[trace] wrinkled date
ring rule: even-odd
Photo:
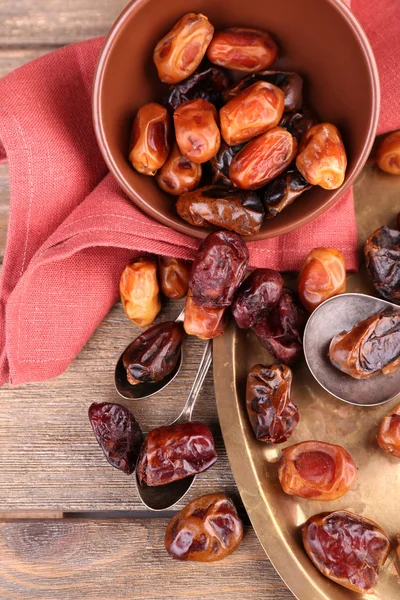
[[[220,113],[221,134],[223,138],[228,145],[237,145],[248,141],[254,137],[275,127],[281,119],[284,108],[284,94],[279,88],[267,82],[259,81],[250,86],[231,100],[221,108]]]
[[[190,291],[189,292],[186,299],[185,309],[184,324],[185,332],[189,335],[194,335],[205,340],[212,339],[224,333],[228,322],[228,317],[226,307],[218,308],[207,307],[200,304],[194,300]]]
[[[125,312],[128,317],[132,322],[141,327],[146,327],[153,322],[161,308],[159,293],[159,286],[157,276],[157,262],[155,258],[151,256],[136,258],[126,265],[121,275],[120,282],[120,292],[122,304]]]
[[[318,120],[317,115],[310,108],[304,107],[296,112],[285,112],[278,126],[285,128],[300,142],[305,133],[312,127],[317,124]]]
[[[400,404],[398,404],[381,422],[377,439],[379,446],[386,452],[400,459]]]
[[[193,100],[201,98],[210,102],[218,108],[222,105],[222,94],[229,84],[228,76],[224,70],[208,64],[203,64],[189,77],[180,83],[170,87],[168,94],[162,103],[172,113],[177,109],[179,105],[189,100]]]
[[[251,141],[237,154],[234,157],[230,165],[229,174],[231,180],[234,185],[243,189],[257,189],[265,185],[284,171],[290,165],[297,153],[297,141],[287,130],[280,127],[275,127]]]
[[[228,102],[251,85],[258,81],[266,81],[281,89],[284,94],[284,108],[285,112],[296,111],[300,109],[302,105],[302,94],[303,80],[298,74],[293,72],[273,71],[262,71],[246,77],[233,86],[226,90],[223,94],[224,101]]]
[[[277,444],[284,442],[291,436],[297,425],[300,417],[298,409],[294,404],[291,397],[292,374],[291,369],[283,365],[273,365],[269,366],[258,364],[252,368],[247,378],[246,395],[246,408],[252,428],[257,439],[264,442]]]
[[[243,147],[243,145],[230,146],[223,141],[217,154],[210,161],[212,176],[212,183],[232,187],[232,184],[229,177],[229,168],[233,158]]]
[[[204,471],[212,466],[217,459],[213,437],[208,427],[198,422],[188,422],[184,423],[156,428],[148,433],[142,446],[137,471],[139,483],[154,486],[164,485]]]
[[[93,403],[90,407],[88,413],[89,418],[93,431],[98,442],[102,449],[107,460],[111,465],[129,475],[133,473],[143,440],[141,428],[130,411],[122,405],[109,403]]]
[[[334,500],[343,496],[355,482],[358,474],[356,465],[348,452],[340,446],[318,441],[306,441],[282,449],[282,456],[279,466],[279,478],[283,491],[288,494],[312,500],[320,500],[325,501]]]
[[[173,299],[181,299],[187,294],[188,288],[189,273],[191,266],[191,262],[183,259],[163,256],[158,256],[159,275],[160,285],[162,293],[168,298]]]
[[[374,522],[358,515],[345,511],[336,511],[329,513],[321,513],[313,516],[302,526],[302,535],[304,547],[310,559],[323,575],[348,589],[362,593],[369,593],[377,583],[380,568],[384,563],[391,549],[390,541],[384,531]]]
[[[296,160],[296,166],[307,181],[313,185],[318,185],[323,188],[329,190],[338,188],[343,184],[347,165],[347,159],[345,150],[340,133],[336,127],[329,123],[322,123],[313,126],[306,132],[301,140],[299,151]]]
[[[224,231],[217,231],[209,235],[202,243],[199,248],[190,273],[189,282],[189,289],[193,298],[199,305],[211,308],[220,308],[229,306],[232,302],[235,293],[244,278],[249,258],[247,246],[240,236],[234,232]]]
[[[184,331],[181,324],[173,321],[158,324],[148,329],[134,340],[125,351],[123,355],[123,364],[127,374],[127,379],[131,385],[160,381],[173,371],[179,359],[181,352],[181,347],[184,335]]]
[[[380,169],[389,174],[400,175],[400,131],[392,133],[385,137],[378,147],[376,157],[377,164]]]
[[[285,208],[291,204],[297,198],[312,187],[303,177],[295,166],[292,165],[280,175],[274,179],[267,185],[263,191],[263,200],[266,218],[273,218]]]
[[[400,312],[389,308],[360,322],[349,332],[344,331],[339,333],[332,339],[329,350],[329,358],[333,365],[343,372],[357,379],[366,379],[382,373],[386,375],[393,373],[400,367]]]
[[[275,307],[279,300],[283,289],[283,279],[279,272],[271,269],[256,269],[248,276],[239,288],[232,306],[232,313],[239,328],[250,328],[258,321],[264,311],[268,311]]]
[[[207,50],[207,57],[213,63],[226,68],[236,70],[250,72],[260,71],[270,66],[277,59],[278,49],[276,44],[268,33],[257,29],[235,27],[216,32]]]
[[[375,288],[381,296],[393,302],[400,302],[400,231],[390,229],[385,226],[377,230],[368,238],[364,247],[364,254],[366,267]]]
[[[239,190],[235,188],[229,188],[222,186],[207,186],[185,194],[181,195],[176,206],[178,214],[185,220],[193,225],[206,227],[211,225],[233,231],[243,236],[253,235],[259,232],[264,218],[264,211],[261,201],[255,192]]]
[[[161,189],[171,195],[179,195],[192,190],[198,187],[202,174],[202,166],[193,162],[187,157],[182,155],[176,143],[163,166],[156,174],[156,180]]]
[[[174,114],[174,121],[176,138],[179,148],[183,155],[187,157],[195,163],[204,163],[213,157],[219,150],[221,138],[217,123],[217,112],[214,106],[208,101],[201,99],[185,102],[177,108]]]
[[[170,148],[171,127],[170,118],[166,109],[162,106],[156,103],[149,103],[144,105],[139,109],[133,122],[129,159],[133,167],[139,172],[146,175],[154,176],[157,170],[161,168],[165,162],[168,156]]]
[[[159,77],[164,83],[173,84],[177,83],[190,76],[198,67],[204,56],[213,36],[214,28],[205,16],[201,14],[188,13],[179,20],[172,29],[156,46],[154,50],[153,57],[158,73]]]
[[[297,300],[293,292],[284,288],[278,303],[275,308],[268,312],[263,314],[258,322],[253,327],[260,343],[278,360],[286,364],[291,364],[300,358],[303,353],[303,349],[302,336],[307,318],[305,312]]]
[[[223,493],[205,495],[193,500],[171,520],[167,527],[165,535],[165,547],[170,556],[174,559],[205,562],[209,562],[221,560],[231,554],[240,544],[243,533],[243,524],[237,513],[235,506],[231,499]]]
[[[310,313],[324,301],[338,294],[344,293],[346,289],[346,270],[345,259],[343,255],[339,250],[332,248],[316,248],[311,250],[303,264],[299,274],[298,285],[298,294],[303,305]]]

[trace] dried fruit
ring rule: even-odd
[[[191,262],[183,259],[163,256],[158,256],[159,275],[160,285],[162,293],[168,298],[173,299],[180,299],[187,295],[189,274],[191,266]]]
[[[167,159],[170,149],[171,127],[170,118],[165,108],[157,103],[149,103],[142,106],[138,111],[133,122],[131,140],[129,159],[133,167],[139,172],[146,175],[154,176],[157,170],[161,168]]]
[[[299,143],[306,132],[318,122],[318,117],[312,110],[306,107],[304,107],[295,112],[285,112],[282,117],[281,121],[279,122],[279,126],[285,128],[296,138]]]
[[[161,189],[169,194],[178,196],[186,192],[193,190],[198,187],[202,174],[202,166],[193,162],[181,153],[177,144],[176,143],[166,161],[156,175],[156,180]]]
[[[385,172],[391,174],[396,175],[400,175],[400,131],[396,131],[386,136],[379,145],[377,149],[376,159],[378,167]]]
[[[346,270],[345,259],[343,255],[339,250],[332,248],[314,248],[308,255],[303,264],[299,274],[298,285],[298,294],[303,305],[310,313],[324,301],[334,296],[345,292],[346,288]]]
[[[174,119],[175,131],[177,143],[182,154],[195,163],[203,163],[209,160],[218,152],[220,145],[220,134],[216,120],[217,118],[217,112],[214,106],[208,101],[200,99],[182,103],[176,110],[174,114]]]
[[[260,71],[270,66],[277,59],[278,49],[276,44],[270,35],[266,32],[256,29],[235,27],[216,32],[207,50],[207,57],[213,63],[226,68],[242,71],[251,72]]]
[[[154,321],[161,308],[159,293],[159,286],[157,276],[157,262],[155,258],[151,256],[146,256],[133,259],[124,269],[121,275],[120,282],[120,292],[122,304],[125,312],[128,317],[132,322],[141,327],[147,327]]]
[[[283,289],[283,279],[279,272],[271,269],[256,269],[249,275],[241,285],[237,293],[232,306],[232,313],[239,328],[250,328],[259,320],[264,312],[270,310],[275,307],[279,300]]]
[[[225,186],[232,187],[232,184],[229,177],[229,168],[233,158],[243,147],[243,145],[230,146],[223,141],[222,141],[218,152],[210,161],[212,176],[212,183]]]
[[[377,439],[379,446],[386,452],[400,459],[400,404],[398,404],[381,422]]]
[[[266,218],[273,218],[304,192],[308,190],[312,187],[303,177],[295,166],[292,165],[280,175],[272,180],[264,189],[263,200]]]
[[[303,80],[298,74],[293,72],[273,71],[266,70],[247,76],[230,88],[223,92],[223,97],[225,102],[229,102],[233,98],[253,84],[258,81],[265,81],[274,85],[282,90],[284,94],[284,112],[301,110],[302,104],[302,94]]]
[[[194,335],[205,340],[212,339],[224,333],[228,322],[226,307],[218,308],[207,307],[196,302],[189,291],[186,300],[185,309],[184,326],[185,330],[188,335]]]
[[[393,302],[400,302],[400,231],[394,230],[387,227],[381,227],[368,238],[364,247],[364,253],[366,268],[374,286],[378,293],[383,297]]]

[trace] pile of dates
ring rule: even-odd
[[[207,17],[201,14],[187,13],[156,45],[153,56],[160,80],[170,86],[162,103],[151,102],[140,107],[133,121],[129,159],[132,165],[139,173],[154,177],[161,189],[167,193],[178,197],[176,208],[181,218],[195,226],[224,228],[244,236],[257,234],[265,218],[274,217],[303,193],[315,185],[330,190],[340,187],[344,181],[347,163],[346,153],[339,130],[333,124],[319,121],[315,113],[303,104],[303,80],[297,73],[270,70],[278,55],[277,45],[269,33],[258,29],[235,27],[215,32]],[[237,74],[244,74],[238,82]]]

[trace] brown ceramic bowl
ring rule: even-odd
[[[367,39],[358,22],[341,0],[194,0],[190,3],[185,0],[134,0],[127,7],[111,29],[101,54],[95,77],[93,100],[94,124],[99,145],[107,165],[121,186],[136,205],[155,219],[183,233],[202,238],[209,234],[209,229],[192,227],[178,216],[175,209],[176,198],[161,191],[152,177],[141,175],[134,170],[128,160],[130,131],[132,120],[138,108],[147,101],[160,101],[168,87],[159,81],[152,57],[154,46],[185,13],[193,11],[205,14],[216,28],[242,26],[263,28],[274,35],[280,47],[280,57],[273,68],[298,71],[305,79],[306,103],[316,110],[322,120],[334,123],[342,133],[348,156],[348,168],[345,182],[340,189],[332,191],[315,188],[305,194],[275,218],[265,221],[259,234],[245,239],[254,240],[277,236],[298,228],[321,214],[337,201],[354,181],[366,161],[374,140],[379,113],[379,78],[373,54]]]

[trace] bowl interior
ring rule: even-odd
[[[140,106],[148,101],[160,101],[168,88],[158,80],[152,56],[155,45],[182,15],[190,11],[205,13],[216,28],[243,26],[263,28],[274,36],[280,47],[280,58],[273,68],[298,71],[305,79],[305,99],[307,104],[316,110],[321,120],[334,123],[342,133],[348,156],[348,169],[345,183],[339,190],[331,191],[315,188],[306,193],[274,219],[266,220],[259,234],[245,239],[252,240],[276,236],[296,228],[309,221],[332,205],[352,183],[364,164],[374,140],[379,110],[379,84],[375,63],[366,38],[355,19],[340,0],[245,0],[192,0],[189,5],[186,0],[137,0],[125,9],[110,33],[100,59],[96,75],[94,93],[94,123],[99,144],[109,168],[131,199],[148,214],[179,231],[199,237],[207,235],[207,229],[193,227],[179,218],[175,210],[176,199],[160,190],[153,178],[141,175],[134,171],[128,160],[130,130],[133,117]]]

